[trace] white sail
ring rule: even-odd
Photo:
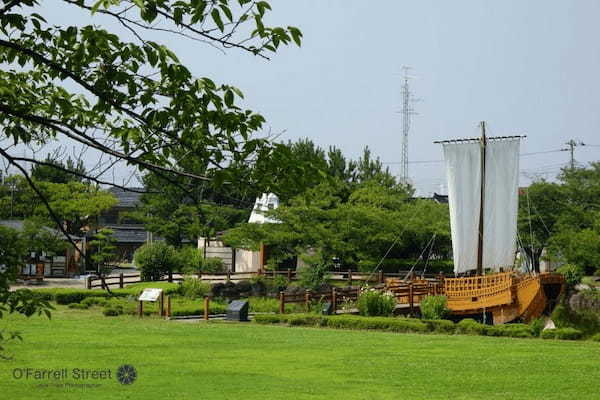
[[[483,259],[483,266],[498,271],[499,269],[513,266],[516,250],[518,202],[519,154],[520,139],[490,140],[486,146],[485,179],[484,210]]]
[[[481,148],[479,142],[450,142],[443,145],[447,174],[452,244],[455,273],[460,273],[477,268],[478,233],[480,202],[481,162]]]
[[[518,170],[519,138],[514,139],[489,140],[486,144],[484,209],[483,250],[483,267],[496,270],[513,265],[516,246],[516,232],[518,204]],[[481,143],[477,141],[463,141],[443,143],[447,174],[454,266],[455,274],[476,269],[477,263],[479,224],[481,204]]]

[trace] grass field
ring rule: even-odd
[[[24,342],[10,345],[13,361],[0,361],[0,397],[7,399],[235,399],[319,399],[587,399],[600,398],[600,343],[467,336],[421,335],[256,325],[252,323],[241,324],[162,321],[156,318],[139,319],[129,316],[103,317],[99,310],[74,310],[58,307],[51,320],[13,316],[0,320],[1,326],[23,331]],[[61,381],[14,379],[14,368],[63,369],[114,369],[125,362],[137,368],[138,378],[132,385],[122,385],[114,379],[81,381],[70,378]],[[57,384],[92,383],[98,387],[53,386]]]

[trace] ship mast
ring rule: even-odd
[[[486,130],[485,121],[480,121],[481,135],[480,142],[481,146],[481,176],[480,199],[480,211],[479,215],[478,238],[477,262],[476,275],[483,275],[483,246],[484,224],[484,208],[485,186],[485,176],[486,154]]]

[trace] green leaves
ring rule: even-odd
[[[211,16],[213,20],[220,30],[222,33],[224,30],[224,25],[222,20],[220,14],[219,10],[217,8],[213,8],[213,9],[211,12]]]

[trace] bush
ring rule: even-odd
[[[321,287],[327,283],[330,277],[328,271],[328,265],[323,263],[319,264],[315,264],[299,269],[297,273],[298,279],[298,284],[302,287],[308,289],[317,290]]]
[[[600,333],[594,335],[589,339],[596,342],[600,342]]]
[[[437,333],[447,334],[451,334],[455,333],[456,329],[456,325],[452,321],[440,319],[435,319],[433,320],[421,320],[426,324],[427,324],[430,330]]]
[[[73,309],[88,309],[89,307],[90,306],[85,304],[79,303],[70,303],[69,305],[68,303],[68,308]]]
[[[72,303],[79,303],[83,300],[90,297],[97,297],[106,298],[112,296],[107,292],[95,290],[77,289],[59,289],[54,292],[54,301],[59,304],[64,305]],[[119,296],[116,293],[115,296]]]
[[[587,311],[575,312],[567,306],[563,304],[561,304],[554,308],[551,318],[554,322],[557,328],[573,328],[581,331],[588,335],[600,332],[600,318],[593,312]]]
[[[556,271],[564,276],[566,282],[569,286],[573,287],[580,283],[584,275],[584,270],[582,267],[572,264],[565,264],[557,269]]]
[[[190,299],[194,299],[208,295],[210,291],[210,285],[196,278],[190,277],[185,277],[183,281],[179,287],[179,294]]]
[[[143,245],[137,249],[134,255],[134,262],[137,268],[139,268],[142,280],[147,281],[155,281],[159,280],[170,272],[174,271],[178,267],[179,259],[177,252],[173,247],[163,242],[154,242]]]
[[[285,323],[287,315],[283,314],[258,314],[254,316],[254,322],[261,324],[270,324]]]
[[[583,333],[577,329],[571,328],[559,328],[555,329],[550,329],[544,330],[541,334],[541,339],[551,339],[572,340],[578,340],[583,337]]]
[[[187,246],[180,249],[176,250],[176,265],[174,271],[176,271],[187,274],[195,274],[202,270],[204,263],[203,252],[199,249],[191,246]]]
[[[485,335],[486,331],[486,326],[475,321],[474,319],[467,318],[460,321],[456,326],[456,333],[462,334],[477,335]]]
[[[87,307],[88,308],[97,305],[102,306],[106,305],[107,301],[106,298],[100,297],[88,297],[83,300],[79,303]]]
[[[506,325],[486,326],[485,334],[489,336],[499,336],[521,338],[528,338],[533,337],[533,334],[531,326],[524,324],[504,324]]]
[[[205,259],[202,268],[202,272],[205,273],[209,274],[214,273],[221,273],[226,272],[225,269],[225,265],[222,259],[220,258],[213,257]]]
[[[357,305],[360,315],[367,316],[388,316],[392,314],[396,303],[394,296],[375,289],[367,289],[361,293],[357,301]]]
[[[445,318],[449,314],[449,310],[447,307],[447,298],[441,294],[436,296],[427,296],[421,300],[420,305],[421,315],[424,319],[435,320],[439,320]]]
[[[533,336],[538,337],[539,337],[544,328],[544,319],[542,318],[537,318],[530,322],[530,328]]]
[[[103,314],[106,316],[116,316],[124,314],[124,306],[121,302],[111,301],[106,303],[103,310]]]

